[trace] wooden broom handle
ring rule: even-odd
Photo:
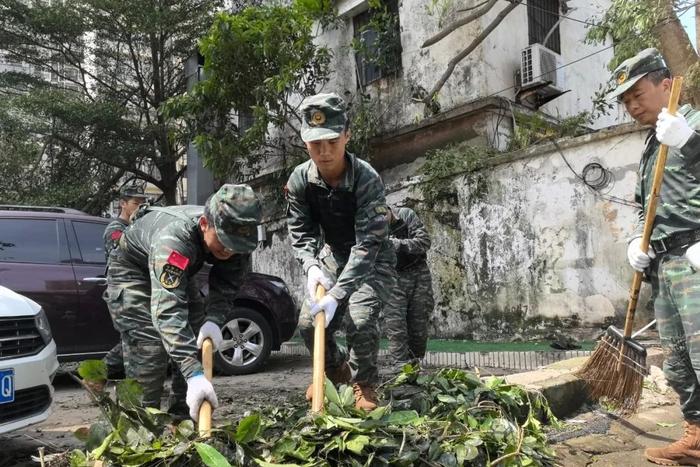
[[[322,412],[324,403],[325,371],[325,312],[322,310],[314,316],[314,336],[313,359],[312,388],[313,386],[312,399],[312,406],[311,411],[315,413]],[[317,302],[322,299],[325,294],[325,290],[322,285],[317,285],[315,301]]]
[[[661,145],[656,163],[655,163],[651,194],[645,216],[642,239],[640,249],[646,253],[649,247],[651,235],[653,230],[656,211],[659,199],[668,152],[668,146]],[[626,316],[624,332],[624,337],[628,339],[631,335],[637,302],[643,278],[643,273],[635,271],[630,292],[630,297]],[[674,114],[677,109],[683,81],[683,77],[674,77],[673,80],[668,106],[669,113]]]
[[[204,438],[209,437],[211,433],[212,415],[212,407],[208,400],[204,400],[200,406],[199,412],[198,425],[199,435]],[[202,361],[205,377],[210,381],[212,381],[213,375],[213,344],[211,338],[207,338],[203,341],[202,350]]]

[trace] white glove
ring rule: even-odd
[[[314,265],[315,266],[311,266],[307,272],[307,291],[310,299],[310,303],[314,304],[315,302],[316,291],[318,284],[321,284],[325,290],[329,290],[333,287],[334,283],[319,267]]]
[[[628,261],[632,268],[640,272],[644,271],[649,266],[651,259],[655,258],[655,254],[651,246],[646,253],[641,250],[641,244],[642,240],[641,237],[637,237],[629,243],[627,251]]]
[[[673,148],[682,148],[694,133],[694,131],[688,124],[684,116],[679,114],[670,114],[666,108],[662,108],[661,112],[658,116],[656,127],[656,137],[659,142]]]
[[[685,257],[689,261],[691,265],[696,271],[700,271],[700,242],[694,244],[686,250]]]
[[[310,312],[313,317],[322,310],[325,312],[325,327],[329,327],[328,326],[333,318],[336,310],[338,306],[338,302],[333,296],[329,295],[325,295],[319,302],[315,304],[311,307]]]
[[[187,385],[186,402],[190,410],[190,416],[195,422],[198,421],[199,411],[201,405],[204,400],[208,400],[212,406],[212,408],[216,408],[218,405],[218,401],[213,387],[210,381],[205,376],[200,374],[187,379]]]
[[[197,347],[202,348],[203,343],[206,338],[211,338],[213,346],[213,350],[216,351],[221,345],[223,341],[223,337],[219,326],[214,323],[210,321],[206,321],[201,327],[198,334],[197,341]]]

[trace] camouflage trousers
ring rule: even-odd
[[[682,254],[668,254],[663,255],[653,264],[651,274],[652,285],[655,290],[654,310],[665,358],[663,368],[666,379],[679,396],[681,408],[686,421],[700,422],[700,271],[695,271]]]
[[[124,362],[122,346],[121,340],[106,354],[103,360],[107,368],[108,379],[116,379],[115,375],[119,375],[125,372],[124,367]]]
[[[434,306],[431,275],[426,261],[420,263],[406,270],[397,272],[397,284],[391,297],[385,305],[383,315],[383,329],[389,341],[389,353],[391,365],[396,369],[413,360],[422,359],[425,355],[428,337],[428,322]]]
[[[108,287],[105,293],[105,298],[116,329],[120,332],[125,373],[126,377],[134,379],[139,383],[143,391],[142,404],[146,407],[160,408],[164,383],[167,377],[167,371],[171,360],[152,321],[150,279],[147,272],[143,271],[118,255],[112,254],[108,274]],[[187,407],[185,402],[186,390],[186,383],[176,365],[172,364],[173,374],[169,406],[168,411],[178,414],[187,413]],[[196,335],[204,319],[204,314],[199,292],[192,281],[193,289],[190,294],[193,298],[190,308],[189,320]]]
[[[357,369],[354,381],[361,384],[376,385],[379,381],[377,362],[380,336],[378,323],[381,311],[388,297],[387,291],[392,291],[396,280],[393,265],[376,264],[374,272],[358,289],[345,300],[341,301],[335,314],[325,333],[325,360],[326,372],[340,366],[347,360],[353,369]],[[314,326],[310,312],[310,303],[307,296],[302,306],[298,324],[300,333],[307,348],[313,355]],[[325,273],[335,281],[344,265],[330,254],[321,259],[322,267]],[[337,344],[334,333],[345,325],[347,351]]]

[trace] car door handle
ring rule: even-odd
[[[84,277],[81,282],[94,284],[103,286],[102,285],[106,286],[107,284],[107,279],[104,277]]]

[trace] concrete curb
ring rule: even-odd
[[[584,382],[573,374],[579,370],[589,357],[580,357],[557,362],[537,370],[505,376],[507,382],[521,385],[530,390],[539,391],[546,397],[555,416],[562,418],[569,416],[578,410],[588,399],[588,392]],[[663,362],[663,355],[660,349],[652,348],[647,350],[647,368],[651,365],[661,367]]]
[[[527,389],[540,392],[546,397],[555,416],[562,418],[574,413],[586,402],[588,395],[584,382],[572,374],[583,365],[588,357],[579,357],[555,363],[538,370],[505,376],[507,382],[523,386]]]

